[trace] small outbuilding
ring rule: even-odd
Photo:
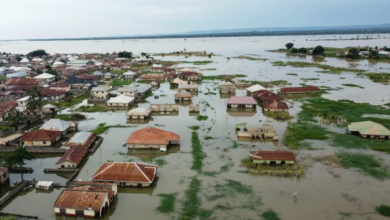
[[[152,184],[155,179],[158,170],[158,166],[151,165],[133,162],[107,162],[102,165],[90,179],[94,182],[112,182],[116,183],[120,186],[129,186],[148,187]]]
[[[114,107],[125,107],[130,106],[134,101],[134,99],[135,98],[124,95],[122,95],[112,98],[110,98],[107,102],[107,106]]]
[[[43,106],[42,107],[41,109],[43,113],[48,114],[56,113],[58,110],[59,109],[55,106],[51,104],[47,104]]]
[[[80,163],[87,153],[88,149],[87,147],[79,146],[75,146],[77,147],[73,147],[65,152],[65,153],[56,163],[56,165],[59,169],[64,168],[76,168]]]
[[[53,188],[54,186],[54,182],[52,181],[39,181],[35,184],[35,188],[41,190],[49,190]]]
[[[196,92],[198,92],[198,86],[195,84],[183,84],[178,86],[178,91]]]
[[[223,82],[219,84],[219,88],[220,94],[235,94],[236,92],[236,88],[234,84],[230,82]]]
[[[129,112],[128,110],[127,116],[128,120],[136,119],[140,120],[145,119],[149,119],[151,114],[151,110],[145,108],[139,107],[138,108],[132,109]]]
[[[287,164],[295,164],[296,160],[295,156],[292,152],[286,151],[250,151],[250,156],[253,163],[274,165],[278,164],[282,165]]]
[[[8,168],[4,167],[0,167],[0,184],[2,184],[8,180],[9,178],[9,173]]]
[[[253,93],[257,91],[264,90],[265,90],[267,89],[262,86],[257,84],[252,86],[251,86],[246,89],[248,93],[252,94]]]
[[[230,98],[229,99],[227,102],[227,108],[256,108],[257,103],[255,99],[253,97],[243,96],[234,96]]]

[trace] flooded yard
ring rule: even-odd
[[[375,212],[375,207],[381,204],[390,204],[389,179],[379,180],[369,176],[353,168],[345,169],[338,165],[329,166],[311,159],[315,156],[334,154],[340,150],[325,140],[310,140],[314,150],[296,150],[298,162],[306,165],[306,174],[302,177],[279,177],[250,175],[245,167],[241,166],[241,160],[249,157],[249,150],[287,150],[282,141],[289,123],[297,121],[304,99],[298,100],[288,99],[289,112],[295,118],[285,121],[280,121],[264,116],[262,109],[258,104],[254,110],[233,110],[227,108],[228,95],[219,94],[218,85],[219,81],[204,81],[199,84],[199,92],[195,94],[192,101],[175,102],[179,105],[179,114],[152,114],[151,120],[141,121],[127,121],[126,116],[127,110],[121,109],[95,113],[84,113],[88,119],[79,123],[78,130],[89,131],[94,129],[101,123],[108,125],[126,125],[130,127],[112,128],[101,135],[105,140],[94,153],[87,155],[80,167],[80,172],[75,180],[88,181],[102,164],[109,161],[148,163],[161,166],[156,173],[158,177],[150,188],[119,187],[118,195],[114,203],[101,219],[126,219],[131,217],[138,219],[182,219],[183,203],[186,199],[186,192],[194,178],[200,182],[198,195],[200,203],[198,209],[203,214],[194,219],[259,219],[261,214],[270,209],[277,213],[281,219],[386,219]],[[301,68],[273,66],[272,61],[293,61],[318,62],[310,56],[289,56],[282,53],[272,53],[265,50],[277,49],[291,41],[303,47],[312,47],[318,45],[337,47],[375,45],[389,43],[383,40],[339,41],[332,42],[324,41],[317,42],[305,41],[313,36],[284,36],[280,37],[226,38],[182,39],[128,40],[123,41],[25,42],[4,42],[0,49],[15,52],[27,52],[38,47],[50,52],[100,52],[130,50],[136,52],[148,52],[153,53],[179,51],[185,49],[189,51],[201,51],[206,50],[217,55],[212,57],[190,57],[176,56],[154,57],[158,60],[189,61],[209,60],[214,62],[206,65],[194,65],[190,63],[183,63],[173,66],[179,68],[192,68],[206,76],[243,74],[247,76],[239,79],[266,82],[285,80],[292,86],[299,86],[303,83],[332,88],[321,97],[332,100],[350,100],[357,103],[369,103],[373,105],[382,105],[390,102],[390,86],[375,83],[364,77],[359,77],[356,73],[346,72],[338,74],[318,73],[323,69],[313,68]],[[47,192],[38,191],[34,189],[22,192],[0,208],[0,212],[36,216],[42,219],[77,219],[72,217],[63,217],[55,216],[53,206],[62,189],[56,188]],[[159,152],[155,150],[134,150],[122,146],[132,132],[148,126],[154,126],[180,135],[180,146],[169,146],[167,152]],[[49,181],[65,184],[71,173],[44,173],[43,168],[54,168],[56,162],[62,155],[36,155],[36,160],[28,161],[26,166],[34,168],[34,173],[24,173],[24,178]],[[273,125],[279,138],[276,142],[270,139],[264,141],[237,138],[236,124],[245,123],[251,127],[260,127],[264,124]],[[333,66],[367,70],[371,72],[389,72],[390,63],[375,63],[366,61],[350,62],[335,58],[326,58],[322,62]],[[152,93],[160,98],[149,97],[137,106],[147,107],[151,104],[173,104],[175,91],[167,81]],[[192,132],[197,132],[203,152],[203,172],[199,173],[191,168],[193,159],[192,150]],[[175,211],[165,215],[157,211],[161,198],[157,195],[176,193]],[[352,150],[353,152],[367,152],[381,159],[387,170],[390,164],[390,155],[366,149]],[[9,186],[2,186],[0,196],[4,195],[11,186],[21,180],[20,173],[11,173]],[[264,57],[267,61],[256,61],[245,59],[235,59],[231,57],[245,55]],[[189,113],[189,104],[200,104],[200,114]],[[328,125],[330,131],[342,134],[346,128]],[[235,96],[247,96],[246,89],[238,89]],[[388,120],[388,115],[365,115]],[[347,83],[357,84],[364,88],[342,86]],[[268,90],[276,92],[282,85],[274,86]],[[208,116],[207,120],[197,120],[198,115]],[[190,126],[199,126],[199,130],[193,131]],[[293,197],[294,191],[299,195],[298,199]],[[64,109],[62,114],[69,113],[69,109]],[[304,78],[317,78],[310,81]]]

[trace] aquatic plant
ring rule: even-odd
[[[359,85],[353,84],[342,84],[343,86],[350,87],[357,87],[363,89],[364,89],[364,87]]]
[[[214,137],[208,136],[206,136],[205,139],[206,140],[214,139]]]
[[[264,58],[257,58],[249,56],[239,56],[235,57],[231,57],[234,59],[245,59],[253,61],[265,61],[268,59]]]
[[[160,204],[156,209],[158,212],[163,213],[170,213],[174,212],[175,208],[175,204],[177,195],[177,193],[171,193],[169,194],[159,194],[157,195],[161,198],[160,200]]]
[[[169,163],[164,159],[162,158],[158,158],[160,159],[155,159],[154,161],[159,167],[163,167],[165,165]]]
[[[184,199],[182,203],[182,210],[181,214],[180,219],[192,219],[198,216],[199,214],[200,200],[197,193],[200,191],[200,187],[201,183],[197,178],[198,177],[192,177],[192,178],[187,190],[185,192]]]
[[[250,174],[255,175],[262,175],[273,176],[288,177],[292,176],[299,177],[303,176],[305,173],[305,168],[304,166],[299,164],[289,165],[278,165],[276,166],[266,165],[255,163],[249,158],[243,158],[245,159],[241,160],[241,165],[247,168],[248,168]]]
[[[270,209],[266,211],[261,214],[261,217],[265,220],[280,220],[279,215],[278,217],[277,213],[276,213],[272,210]]]
[[[376,211],[380,214],[384,216],[390,217],[390,206],[382,204],[381,205],[376,207]]]
[[[206,120],[208,119],[208,116],[199,115],[199,117],[198,115],[196,119],[199,121]]]
[[[293,73],[288,73],[285,75],[297,76],[299,74]]]
[[[200,142],[197,132],[192,132],[192,139],[191,137],[192,144],[192,148],[193,162],[191,168],[192,170],[196,170],[198,173],[202,173],[203,163],[204,154]]]
[[[188,127],[193,130],[197,130],[201,127],[197,125],[193,125],[195,126],[190,126]]]
[[[300,149],[302,148],[301,141],[309,139],[312,140],[325,140],[329,138],[327,135],[330,133],[323,127],[318,125],[306,123],[294,123],[288,125],[284,138],[283,143],[285,145],[292,149]]]
[[[88,118],[84,115],[79,113],[75,113],[71,114],[63,114],[57,115],[53,118],[58,119],[59,119],[67,121],[81,121],[86,119]]]
[[[110,110],[105,107],[99,106],[94,105],[96,106],[80,106],[79,108],[75,109],[75,111],[91,113],[96,112],[107,112]]]
[[[120,125],[121,124],[107,126],[106,123],[100,123],[97,128],[96,128],[92,130],[90,130],[90,132],[98,134],[102,134],[106,132],[108,129],[113,128],[119,128],[130,127],[132,126]]]

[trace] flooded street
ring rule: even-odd
[[[150,188],[119,187],[119,192],[115,202],[101,219],[109,220],[133,219],[180,219],[181,203],[192,177],[197,176],[201,183],[200,197],[202,209],[213,211],[209,219],[260,219],[259,214],[269,209],[274,210],[283,219],[387,219],[375,212],[375,207],[380,204],[390,204],[390,180],[378,180],[368,176],[352,168],[348,169],[337,166],[327,166],[311,160],[311,156],[328,155],[339,150],[325,141],[313,141],[316,150],[300,150],[297,154],[298,161],[307,164],[306,173],[302,178],[287,178],[253,175],[243,172],[247,168],[240,166],[242,159],[249,157],[248,150],[269,150],[288,149],[281,144],[289,121],[279,121],[263,115],[262,109],[258,104],[253,111],[237,111],[227,110],[227,101],[230,96],[222,95],[218,92],[218,81],[203,81],[199,86],[199,92],[195,94],[192,101],[176,103],[180,105],[178,114],[152,114],[152,119],[143,122],[127,121],[126,116],[127,110],[117,110],[101,113],[84,113],[88,119],[79,123],[79,130],[90,131],[102,123],[109,125],[129,125],[124,128],[111,128],[101,136],[105,139],[102,144],[94,153],[88,155],[83,162],[76,180],[89,180],[102,164],[109,161],[150,163],[156,165],[159,159],[167,163],[159,168],[157,174],[158,178]],[[218,55],[211,57],[198,57],[154,56],[158,60],[181,61],[194,61],[209,60],[214,62],[206,65],[194,65],[190,63],[183,63],[173,67],[193,68],[204,75],[243,74],[248,77],[238,79],[269,82],[279,80],[286,80],[290,86],[300,86],[303,82],[308,85],[323,86],[333,88],[321,97],[333,100],[345,99],[360,103],[369,103],[373,105],[382,105],[390,102],[390,86],[376,83],[355,73],[344,72],[340,74],[318,73],[323,69],[313,68],[296,68],[288,66],[272,66],[272,61],[293,61],[314,62],[312,56],[293,56],[266,51],[284,47],[287,42],[292,42],[299,47],[314,47],[318,45],[335,47],[360,46],[384,46],[389,44],[390,40],[374,40],[310,41],[314,39],[322,39],[331,36],[276,36],[274,37],[166,39],[92,41],[1,42],[0,51],[5,51],[25,53],[38,48],[44,49],[49,53],[75,52],[79,53],[90,52],[125,51],[155,53],[186,50],[191,51],[208,51]],[[30,189],[26,192],[22,192],[0,208],[0,212],[36,216],[42,219],[75,219],[77,218],[54,216],[53,205],[63,189],[57,188],[47,192],[43,192]],[[133,131],[158,124],[164,126],[158,128],[180,134],[180,146],[170,146],[166,153],[155,150],[134,150],[122,146]],[[54,168],[56,162],[62,155],[37,155],[37,160],[27,162],[26,166],[34,168],[34,173],[24,174],[24,178],[50,181],[65,184],[71,173],[43,173],[43,168]],[[263,141],[237,138],[235,127],[242,122],[251,127],[260,127],[264,124],[269,124],[274,127],[279,137],[278,141],[267,140]],[[365,70],[378,73],[390,71],[390,63],[386,62],[375,63],[366,61],[352,62],[335,58],[325,58],[323,62],[327,65]],[[214,176],[202,175],[191,169],[192,160],[191,131],[190,126],[200,125],[198,132],[205,156],[203,160],[203,171],[216,172]],[[239,181],[253,190],[249,195],[238,194],[228,195],[224,198],[210,200],[210,195],[216,194],[216,184],[222,184],[227,180]],[[152,93],[160,98],[149,97],[137,106],[147,107],[151,104],[175,103],[174,96],[176,92],[166,81]],[[156,211],[162,193],[178,193],[174,214],[162,214]],[[301,110],[301,101],[287,100],[291,116],[296,116]],[[256,61],[245,59],[236,59],[232,57],[248,54],[268,59],[264,61]],[[383,153],[371,152],[383,160],[388,168],[390,164],[390,155]],[[21,180],[20,173],[10,173],[10,187]],[[200,104],[200,114],[189,113],[189,104]],[[236,90],[236,96],[246,96],[246,89]],[[208,116],[207,120],[197,121],[198,114]],[[342,86],[347,83],[360,85],[365,88]],[[280,87],[274,86],[268,90],[276,92]],[[294,200],[293,193],[299,192],[299,199]],[[334,127],[334,131],[343,132],[344,128]],[[1,187],[1,197],[8,192]],[[335,177],[331,172],[337,172],[340,177]],[[387,114],[377,117],[388,119]],[[207,95],[208,90],[217,93]],[[347,40],[353,36],[343,35]],[[307,80],[303,78],[319,78],[314,80]],[[62,113],[69,113],[69,109],[65,109]],[[294,72],[298,75],[286,75]]]

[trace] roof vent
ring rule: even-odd
[[[149,126],[148,129],[149,132],[151,127],[151,126]]]

